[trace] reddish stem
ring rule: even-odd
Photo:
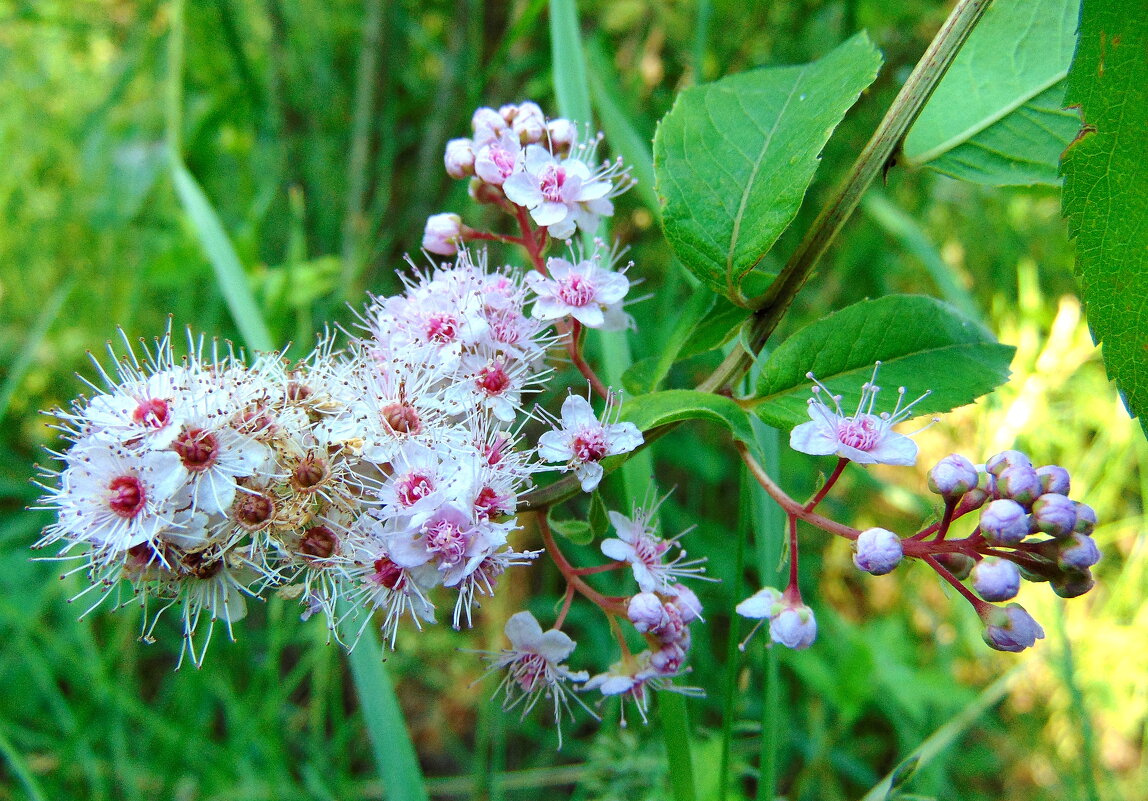
[[[581,350],[583,326],[576,320],[571,318],[569,333],[567,340],[567,348],[572,362],[579,371],[589,382],[593,391],[605,400],[609,400],[609,390],[584,359]]]
[[[609,614],[624,614],[625,611],[617,600],[607,597],[595,590],[582,579],[577,570],[565,557],[557,546],[544,515],[540,514],[537,518],[540,531],[548,553],[568,584]]]
[[[789,582],[784,594],[786,598],[792,602],[801,603],[801,598],[798,583],[798,554],[797,517],[791,514],[787,518],[790,557],[789,576]]]
[[[811,512],[827,494],[839,478],[850,460],[840,456],[837,464],[832,472],[823,485],[811,499],[804,505],[804,512]]]
[[[574,572],[578,575],[582,576],[605,572],[620,569],[626,566],[626,562],[615,561],[607,564],[580,568],[575,568]]]
[[[963,596],[971,603],[978,614],[983,618],[992,607],[992,605],[979,598],[948,570],[932,556],[927,554],[920,557],[927,563],[943,578],[947,581]]]
[[[939,522],[935,538],[936,542],[944,540],[951,525],[958,502],[952,499],[946,499],[944,513],[941,521]]]
[[[563,604],[552,628],[556,630],[560,630],[563,623],[571,606],[574,595],[574,586],[568,583],[564,597]]]
[[[545,234],[537,239],[535,235],[537,230],[533,225],[525,208],[521,206],[515,205],[514,212],[522,234],[522,245],[526,250],[534,268],[544,275],[548,274],[542,255],[546,244]]]
[[[473,229],[467,228],[463,232],[463,237],[464,241],[479,240],[492,241],[501,243],[521,246],[525,246],[525,241],[521,238]]]

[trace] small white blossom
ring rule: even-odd
[[[642,433],[630,422],[605,422],[611,416],[611,406],[608,402],[601,422],[594,412],[588,400],[578,395],[569,395],[563,403],[560,426],[541,435],[538,445],[538,456],[545,461],[566,463],[565,470],[574,470],[584,492],[591,492],[600,482],[604,472],[600,462],[603,458],[629,452],[640,446],[643,441]]]
[[[609,331],[622,330],[630,325],[629,317],[622,311],[622,301],[629,291],[630,283],[623,273],[605,269],[599,266],[599,257],[596,252],[591,258],[581,260],[576,263],[560,258],[547,259],[548,277],[534,271],[526,275],[527,286],[538,296],[531,312],[533,317],[540,320],[552,320],[570,316],[586,327]]]

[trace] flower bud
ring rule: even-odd
[[[1019,466],[1032,467],[1031,461],[1028,456],[1021,452],[1016,450],[1006,450],[990,458],[986,464],[986,470],[987,472],[999,477],[1004,470],[1010,467]]]
[[[987,628],[983,634],[986,644],[995,649],[1008,652],[1019,652],[1034,645],[1036,640],[1045,638],[1042,628],[1020,604],[1011,603],[1004,607],[991,607],[981,616]]]
[[[1001,499],[990,502],[981,513],[980,526],[982,534],[993,543],[1006,545],[1017,544],[1029,534],[1029,521],[1024,509],[1018,502],[1008,499]]]
[[[627,610],[628,618],[639,633],[645,633],[662,625],[665,620],[665,611],[662,600],[655,594],[651,592],[641,592],[631,597]]]
[[[1090,535],[1093,531],[1097,522],[1096,514],[1093,508],[1087,504],[1077,503],[1075,507],[1076,513],[1076,523],[1074,529],[1077,533],[1086,534]]]
[[[682,584],[673,584],[672,588],[675,594],[670,603],[677,609],[683,623],[687,625],[695,620],[700,619],[702,607],[700,602],[693,590]]]
[[[966,458],[958,454],[952,454],[943,458],[930,470],[928,478],[928,485],[931,491],[940,495],[950,501],[957,499],[976,486],[978,482],[978,474],[973,464]]]
[[[864,530],[859,536],[855,544],[856,551],[852,560],[858,568],[874,575],[884,575],[895,569],[903,558],[901,539],[894,533],[882,528],[875,528]]]
[[[786,605],[770,622],[770,637],[775,642],[792,649],[801,650],[810,646],[816,638],[817,630],[816,620],[811,609],[806,604]]]
[[[1078,597],[1088,592],[1094,585],[1094,580],[1089,570],[1067,570],[1063,575],[1052,580],[1051,585],[1053,590],[1059,597],[1067,599]]]
[[[1035,470],[1030,466],[1016,465],[1005,469],[997,474],[997,492],[1002,497],[1011,499],[1026,507],[1030,506],[1042,492],[1040,479]]]
[[[981,508],[986,502],[995,498],[996,486],[996,477],[980,469],[977,474],[977,484],[966,493],[962,500],[963,507],[969,511]]]
[[[1065,468],[1055,465],[1046,465],[1036,469],[1037,474],[1040,478],[1042,488],[1044,493],[1053,493],[1067,496],[1070,489],[1070,475]]]
[[[957,552],[947,552],[935,554],[934,559],[947,569],[959,580],[964,580],[969,576],[976,563],[973,558],[965,554]]]
[[[977,593],[987,601],[996,602],[1011,600],[1018,593],[1020,584],[1020,573],[1011,561],[994,557],[986,557],[974,567],[971,574],[973,586]]]
[[[557,152],[569,149],[574,142],[577,136],[576,126],[569,119],[560,118],[551,120],[547,124],[547,130],[552,150]]]
[[[538,143],[542,140],[547,130],[547,125],[543,112],[537,104],[528,101],[519,105],[511,125],[513,131],[523,145]]]
[[[1067,570],[1086,570],[1099,562],[1101,556],[1098,548],[1091,536],[1079,533],[1073,533],[1068,539],[1061,543],[1062,547],[1057,556],[1058,565]]]
[[[456,180],[474,175],[475,155],[474,144],[472,140],[465,138],[459,138],[448,141],[445,151],[444,162],[447,174]]]
[[[1032,518],[1037,529],[1057,539],[1062,539],[1072,533],[1076,523],[1077,514],[1076,509],[1077,503],[1061,494],[1047,492],[1036,499],[1032,508]]]
[[[503,116],[493,109],[486,107],[479,107],[472,116],[472,126],[474,133],[474,145],[476,149],[498,138],[501,133],[509,127]]]
[[[652,653],[649,664],[659,675],[668,676],[678,674],[685,660],[686,654],[685,649],[677,643],[669,643]]]
[[[458,246],[462,239],[462,221],[459,215],[451,213],[443,213],[429,216],[426,225],[422,245],[425,250],[440,255],[448,256],[457,254]]]
[[[764,587],[748,598],[740,602],[735,608],[736,613],[744,617],[756,619],[772,619],[780,612],[783,597],[781,592],[772,587]]]

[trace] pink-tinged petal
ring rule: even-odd
[[[550,662],[556,664],[561,662],[568,657],[576,647],[576,643],[565,633],[557,630],[551,629],[542,634],[539,642],[534,651]]]
[[[608,519],[618,533],[622,541],[633,544],[641,536],[643,529],[628,518],[617,511],[608,510]]]
[[[611,183],[599,180],[587,182],[582,185],[580,195],[576,198],[580,202],[592,202],[600,199],[604,197],[608,194],[612,187]]]
[[[540,226],[546,227],[555,225],[566,219],[569,215],[569,208],[566,204],[556,201],[549,201],[543,200],[531,210],[531,215],[534,221]]]
[[[633,676],[624,675],[622,676],[609,676],[600,684],[599,688],[603,695],[617,695],[628,691],[634,686],[635,680]]]
[[[604,309],[604,321],[599,330],[610,332],[626,330],[634,327],[633,318],[625,312],[620,304],[619,305],[609,306]]]
[[[532,291],[539,295],[544,295],[553,294],[556,290],[556,283],[537,271],[530,271],[525,276],[525,283]],[[553,271],[554,267],[548,261],[548,267]],[[557,261],[551,258],[550,262]]]
[[[631,567],[636,581],[640,589],[644,592],[653,592],[659,589],[665,589],[659,587],[660,583],[658,579],[651,571],[645,563],[636,560],[631,562]]]
[[[645,441],[641,432],[634,424],[627,422],[621,422],[606,426],[606,432],[609,445],[607,455],[616,455],[629,452],[640,446]]]
[[[575,474],[579,478],[581,487],[583,492],[590,493],[598,486],[604,474],[604,469],[598,462],[589,462],[575,466]]]
[[[633,546],[619,539],[612,538],[601,541],[601,550],[604,555],[617,561],[629,561],[636,556]]]
[[[893,465],[912,466],[917,461],[918,448],[917,444],[907,436],[889,431],[870,452],[877,463]]]
[[[589,401],[583,396],[571,394],[564,400],[561,410],[561,417],[564,427],[571,429],[584,426],[598,426],[597,417]]]
[[[552,165],[556,165],[556,161],[547,149],[537,144],[532,144],[527,147],[525,151],[525,168],[532,173],[538,173],[547,166]]]
[[[570,446],[568,435],[562,431],[549,431],[542,434],[539,439],[537,449],[538,457],[547,462],[567,462],[574,456]]]
[[[774,588],[766,586],[738,604],[735,608],[736,613],[744,617],[755,619],[773,618],[775,609],[782,599],[782,594]]]
[[[550,236],[556,239],[563,240],[569,239],[577,229],[577,226],[573,215],[568,215],[561,221],[547,227],[547,231]]]
[[[630,287],[630,281],[622,274],[599,269],[595,276],[596,298],[600,303],[608,305],[621,301],[626,295]]]
[[[572,311],[569,305],[554,297],[548,296],[540,296],[534,304],[531,310],[531,314],[535,319],[544,320],[551,320],[560,318],[569,315]]]
[[[583,180],[578,176],[567,173],[565,180],[559,192],[562,201],[569,206],[579,201],[583,185]]]
[[[582,324],[588,328],[599,328],[605,323],[605,318],[601,308],[596,304],[592,304],[580,307],[567,307],[571,315]]]
[[[790,447],[800,452],[812,455],[829,455],[837,452],[840,445],[837,439],[835,431],[819,419],[796,426],[792,431],[790,437]]]
[[[862,450],[840,443],[836,454],[858,464],[877,464],[879,460],[875,458],[871,452]]]
[[[502,185],[503,192],[512,203],[529,208],[534,207],[542,201],[542,194],[536,178],[527,172],[518,172],[509,177]]]
[[[416,567],[425,564],[431,559],[431,555],[426,548],[422,538],[417,538],[406,532],[401,532],[387,538],[387,544],[390,559],[397,565],[407,568]]]
[[[503,630],[511,643],[513,649],[519,651],[534,651],[541,642],[543,635],[541,627],[531,612],[523,611],[510,616]]]
[[[555,284],[568,276],[575,269],[575,265],[571,262],[565,259],[557,257],[552,257],[547,260],[547,267]]]
[[[561,167],[566,170],[568,176],[577,176],[583,183],[591,177],[591,172],[588,166],[583,162],[576,158],[567,158],[562,161]]]

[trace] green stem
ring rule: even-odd
[[[987,0],[960,0],[931,43],[829,202],[822,210],[789,260],[763,297],[744,338],[748,349],[735,349],[716,371],[698,386],[699,390],[710,391],[731,386],[742,376],[776,327],[791,303],[874,179],[888,167],[897,148],[991,1]]]

